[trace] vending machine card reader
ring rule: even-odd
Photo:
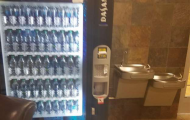
[[[108,96],[109,92],[109,80],[110,64],[110,60],[111,52],[109,47],[105,45],[100,45],[96,47],[93,52],[93,71],[92,86],[92,93],[94,97],[98,100],[98,104],[102,104],[104,103],[104,99]]]

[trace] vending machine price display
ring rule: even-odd
[[[107,48],[105,47],[99,47],[98,50],[98,58],[101,59],[106,59],[107,57]]]

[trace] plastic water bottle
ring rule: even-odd
[[[19,25],[23,26],[26,25],[26,18],[25,7],[21,6],[19,9],[19,13],[18,18]]]
[[[75,66],[74,64],[73,71],[74,76],[75,75],[79,75],[80,69],[80,65],[79,67],[80,61],[80,57],[78,55],[76,58],[75,56],[74,62]]]
[[[23,75],[24,73],[25,59],[24,61],[23,55],[21,55],[19,56],[18,65],[16,69],[16,75]]]
[[[69,56],[67,64],[69,69],[69,74],[72,75],[73,74],[74,62],[72,56]]]
[[[60,26],[61,24],[61,12],[60,8],[55,9],[54,7],[53,12],[53,16],[54,20],[53,18],[54,24],[54,26]]]
[[[72,31],[69,31],[68,36],[70,43],[70,51],[73,52],[77,52],[78,47],[74,40],[72,33]]]
[[[35,39],[37,43],[39,53],[40,52],[44,52],[45,50],[45,42],[43,38],[44,37],[39,37],[42,35],[39,35],[39,31],[37,30],[35,30],[36,36],[35,34]]]
[[[24,36],[22,33],[21,46],[21,51],[25,52],[28,51],[29,47],[28,41],[29,42],[26,36],[28,32],[27,31],[29,30],[24,31],[26,32],[22,31],[24,32]]]
[[[31,93],[31,97],[33,98],[37,96],[36,93],[36,86],[34,80],[35,79],[30,79],[29,82],[29,89]]]
[[[71,101],[72,107],[72,113],[77,113],[79,109],[78,100],[73,100]]]
[[[66,79],[67,86],[65,94],[66,96],[67,97],[71,96],[71,90],[70,86],[71,82],[70,84],[71,79],[67,80]]]
[[[62,44],[63,48],[64,53],[65,52],[69,52],[70,48],[69,47],[69,41],[68,36],[65,37],[64,31],[61,31],[61,33],[59,39]],[[67,38],[67,39],[66,40],[66,38]]]
[[[71,15],[70,19],[70,23],[72,27],[77,27],[78,23],[77,15],[78,17],[77,13],[78,15],[77,9],[73,8],[74,9],[70,9],[70,13]]]
[[[12,26],[15,26],[17,24],[18,10],[16,7],[9,7],[10,16],[9,17],[9,21]]]
[[[45,80],[44,89],[45,87],[44,92],[46,93],[46,97],[53,97],[51,84],[49,79],[47,79]]]
[[[67,101],[63,100],[59,102],[59,107],[61,112],[62,111],[64,114],[66,110],[66,102]]]
[[[75,38],[74,36],[75,42],[75,51],[78,52],[79,50],[79,38],[80,40],[79,36],[79,32],[77,31],[75,34]]]
[[[58,100],[54,100],[56,101],[53,101],[52,107],[55,113],[58,113],[59,109],[59,105]]]
[[[72,105],[71,100],[69,100],[65,103],[67,103],[66,112],[67,113],[71,113],[72,111]]]
[[[39,94],[38,97],[44,97],[44,88],[43,84],[42,79],[38,79],[37,84],[37,90]]]
[[[48,55],[47,57],[46,55],[43,63],[43,69],[42,67],[43,71],[42,69],[42,74],[47,75],[49,75],[51,63],[50,63]]]
[[[35,62],[35,66],[34,66],[32,71],[33,75],[41,75],[42,67],[42,63],[39,55],[37,55]]]
[[[33,56],[29,55],[25,66],[24,73],[26,75],[32,75],[32,72],[34,65],[32,58],[32,57]]]
[[[65,27],[69,27],[69,8],[65,8],[62,10],[63,16],[62,21],[63,23],[64,28]]]
[[[23,41],[23,38],[20,28],[17,32],[16,38],[13,42],[13,51],[17,52],[17,50],[18,52],[20,48],[19,47],[20,43],[21,45],[21,41]]]
[[[52,88],[53,86],[54,96],[57,97],[58,97],[59,84],[57,79],[54,79],[53,81]]]
[[[57,57],[55,56],[53,56],[53,58],[50,68],[50,75],[57,75],[57,69],[59,66],[59,62],[58,64]]]
[[[45,20],[46,26],[51,26],[52,24],[52,13],[50,9],[47,8],[49,7],[45,7],[44,10],[45,16]]]
[[[11,87],[12,91],[11,92],[12,96],[17,97],[18,97],[19,87],[18,81],[15,79],[13,79],[12,82]]]
[[[51,113],[52,109],[51,101],[49,99],[46,103],[45,108],[46,112],[49,114]]]
[[[34,26],[35,25],[34,14],[33,8],[31,8],[27,7],[26,11],[27,17],[27,21],[29,26]]]
[[[60,87],[62,91],[62,93],[63,95],[61,96],[67,96],[67,84],[65,79],[61,79]]]
[[[58,68],[60,73],[58,74],[63,74],[61,75],[65,74],[65,70],[67,66],[67,63],[65,59],[65,56],[61,56],[60,62],[59,63],[59,67]]]
[[[44,105],[43,101],[39,101],[37,104],[37,109],[40,114],[42,114],[44,110]]]
[[[43,26],[44,24],[43,13],[41,9],[42,8],[36,8],[35,10],[35,14],[36,22],[37,26]]]
[[[71,96],[75,97],[78,96],[78,90],[76,84],[75,85],[74,80],[70,80],[70,84]],[[76,81],[75,80],[75,82],[76,82]]]
[[[3,15],[3,19],[4,25],[8,25],[9,24],[9,20],[8,20],[10,12],[9,13],[9,9],[8,6],[3,6],[4,14]]]
[[[59,42],[55,32],[55,30],[53,30],[52,33],[52,41],[54,44],[54,48],[55,52],[60,52],[61,50],[61,43]]]
[[[8,72],[9,70],[9,75],[15,75],[16,74],[15,70],[16,72],[17,63],[15,59],[15,56],[12,55],[10,61],[9,60],[9,65]]]
[[[30,97],[30,93],[28,89],[27,83],[26,83],[25,79],[21,79],[20,89],[21,89],[22,94],[22,98],[29,98]]]
[[[46,47],[46,51],[48,52],[52,52],[53,50],[53,46],[52,42],[49,38],[48,33],[48,31],[44,31],[44,36]]]
[[[6,50],[8,51],[12,51],[13,43],[13,42],[15,39],[14,35],[13,34],[11,29],[10,28],[7,32],[6,37]]]

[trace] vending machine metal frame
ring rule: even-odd
[[[54,3],[48,2],[49,3],[42,2],[38,3],[34,2],[14,2],[14,6],[21,6],[19,5],[28,6],[44,6],[53,7],[51,6],[58,7],[78,7],[80,12],[79,13],[79,26],[75,28],[69,27],[68,28],[62,27],[31,27],[25,26],[27,27],[21,26],[4,26],[3,19],[2,6],[6,6],[13,5],[13,2],[1,2],[0,5],[1,6],[0,11],[1,11],[0,15],[0,19],[1,23],[0,26],[1,40],[1,44],[3,60],[5,84],[6,88],[6,92],[7,96],[11,96],[10,89],[10,80],[15,79],[20,79],[18,80],[25,79],[41,79],[68,78],[78,78],[80,82],[79,91],[79,95],[78,97],[58,98],[29,98],[29,100],[37,101],[44,100],[44,101],[51,100],[78,100],[79,102],[79,109],[78,113],[72,114],[67,114],[63,113],[55,114],[56,113],[49,115],[51,114],[44,113],[43,115],[37,114],[34,115],[34,118],[39,117],[49,117],[68,116],[81,116],[83,112],[83,102],[83,53],[83,5],[80,3],[57,3],[59,2]],[[52,52],[51,53],[47,52],[7,52],[5,46],[5,30],[9,30],[7,29],[17,30],[15,29],[27,30],[25,29],[36,30],[34,29],[43,30],[55,30],[57,31],[62,30],[66,31],[70,30],[79,32],[79,37],[80,41],[79,48],[79,52],[74,53],[70,52],[62,52],[60,53]],[[22,55],[24,56],[29,55],[36,56],[34,55],[46,56],[44,55],[52,56],[54,55],[59,56],[63,55],[66,56],[71,55],[75,56],[78,55],[80,60],[79,67],[80,69],[79,76],[67,76],[63,75],[59,76],[13,76],[9,76],[8,67],[8,58],[6,58],[10,55],[16,55],[14,56]]]

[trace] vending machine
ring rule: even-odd
[[[6,1],[0,2],[0,26],[2,62],[4,77],[3,79],[5,86],[6,95],[34,101],[36,102],[36,110],[33,118],[63,117],[65,119],[69,119],[73,117],[78,120],[106,120],[107,116],[109,85],[110,60],[111,52],[110,48],[111,44],[112,19],[113,1],[108,2],[107,0],[91,1],[74,0],[56,1],[42,1],[32,1],[28,2],[24,1]],[[108,11],[110,7],[110,13]]]

